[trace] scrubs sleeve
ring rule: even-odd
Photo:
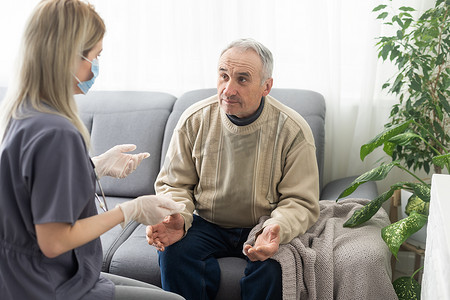
[[[55,128],[41,134],[29,143],[29,147],[25,148],[22,159],[22,172],[30,194],[33,220],[34,224],[39,224],[55,222],[74,223],[86,207],[89,201],[94,201],[95,183],[95,177],[92,164],[80,133],[73,128]]]

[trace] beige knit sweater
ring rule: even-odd
[[[186,203],[186,209],[182,214],[185,220],[185,231],[190,228],[194,211],[203,218],[222,227],[254,227],[261,216],[271,216],[263,225],[279,224],[281,228],[281,243],[288,243],[295,237],[303,233],[317,220],[319,213],[319,182],[314,140],[311,130],[306,121],[296,112],[269,96],[265,97],[265,103],[261,115],[251,124],[244,126],[238,126],[232,123],[221,109],[220,110],[217,95],[194,104],[184,112],[175,128],[163,167],[155,183],[155,189],[158,194],[171,193],[174,200]]]

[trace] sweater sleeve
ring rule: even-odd
[[[277,207],[272,211],[271,216],[264,224],[263,227],[273,224],[278,224],[281,228],[280,232],[281,244],[285,244],[290,242],[295,237],[306,232],[316,221],[319,215],[319,179],[317,163],[314,145],[305,140],[288,151],[286,158],[282,178],[278,185],[278,191],[280,195],[279,201]]]
[[[191,144],[187,137],[186,133],[180,129],[176,129],[173,134],[167,153],[164,164],[155,182],[155,188],[156,194],[171,194],[174,201],[180,202],[185,204],[186,208],[181,214],[185,221],[185,234],[190,227],[191,227],[193,219],[193,212],[195,208],[194,195],[194,189],[198,182],[198,177],[192,155],[192,149]]]

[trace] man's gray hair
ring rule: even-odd
[[[273,65],[273,57],[271,51],[261,43],[253,39],[249,38],[239,39],[232,42],[222,51],[220,57],[228,50],[232,48],[236,48],[244,50],[252,49],[258,54],[262,62],[263,67],[262,82],[260,83],[264,83],[267,79],[272,77]]]

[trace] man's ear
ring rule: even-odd
[[[263,97],[267,96],[270,92],[272,88],[273,84],[273,78],[269,78],[264,82],[263,86],[264,85],[263,95],[262,95]]]

